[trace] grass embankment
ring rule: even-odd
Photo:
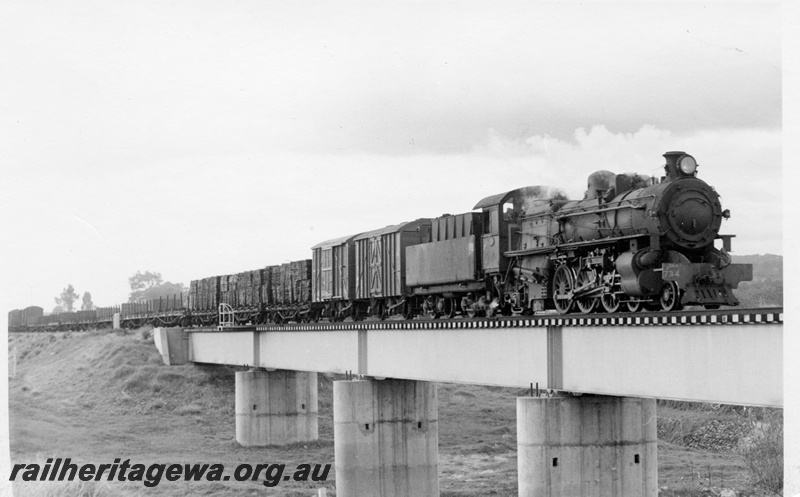
[[[734,489],[739,496],[753,495],[776,495],[782,490],[783,472],[782,434],[783,430],[782,410],[746,407],[662,401],[658,405],[659,465],[659,481],[669,489],[660,495],[691,496],[720,495],[723,489]]]
[[[242,448],[235,441],[233,368],[196,365],[165,367],[146,329],[128,333],[121,330],[91,333],[11,334],[8,349],[17,351],[16,377],[10,380],[10,415],[12,462],[43,462],[49,457],[69,457],[80,463],[108,464],[118,457],[136,463],[222,463],[230,469],[241,463],[333,464],[332,376],[319,375],[319,442],[284,447]],[[774,479],[774,469],[783,454],[775,454],[775,427],[782,426],[781,412],[669,402],[659,403],[659,484],[662,496],[693,496],[720,495],[723,488],[735,490],[738,495],[769,495],[756,491],[756,478]],[[466,385],[441,384],[438,389],[439,407],[439,463],[441,496],[517,495],[516,468],[516,397],[528,394],[524,390]],[[258,482],[161,482],[157,488],[144,488],[141,483],[100,482],[61,484],[15,482],[15,495],[55,496],[66,495],[108,496],[117,495],[272,495],[287,497],[315,495],[319,483],[284,482],[269,490]],[[326,484],[328,495],[334,495],[333,469]],[[754,455],[745,461],[743,449]]]

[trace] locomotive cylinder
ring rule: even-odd
[[[635,253],[631,251],[625,252],[618,257],[616,263],[616,269],[620,276],[620,286],[625,293],[632,296],[641,297],[652,295],[659,291],[663,283],[661,275],[656,269],[660,268],[659,259],[659,252],[650,250],[642,250]]]

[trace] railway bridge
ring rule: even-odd
[[[347,380],[334,382],[334,436],[337,495],[439,495],[436,381],[527,388],[531,395],[516,399],[519,495],[572,495],[657,496],[656,399],[777,407],[783,407],[783,309],[755,309],[609,315],[510,317],[464,320],[373,321],[191,329],[165,328],[155,330],[156,344],[166,364],[203,363],[250,367],[236,374],[236,439],[242,445],[284,444],[317,439],[317,372],[347,374]]]

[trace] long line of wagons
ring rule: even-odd
[[[114,314],[119,313],[122,326],[218,326],[223,317],[228,324],[248,324],[375,319],[435,319],[524,315],[554,311],[560,314],[636,312],[642,309],[673,311],[688,305],[710,308],[739,305],[732,291],[740,282],[752,280],[752,265],[730,263],[731,235],[720,234],[721,221],[731,215],[721,207],[718,192],[697,177],[698,162],[685,152],[666,152],[665,175],[659,179],[632,173],[618,174],[600,170],[589,176],[584,200],[569,200],[558,190],[542,186],[525,187],[484,198],[469,213],[414,220],[323,242],[311,248],[312,258],[229,275],[192,280],[188,294],[79,312],[45,315],[39,306],[9,312],[9,329],[84,329],[111,325]]]

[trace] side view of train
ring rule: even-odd
[[[252,271],[192,281],[188,297],[121,305],[119,310],[123,325],[217,325],[222,318],[229,324],[246,324],[374,319],[436,319],[526,315],[554,311],[560,314],[636,312],[643,309],[671,312],[686,306],[701,306],[711,309],[739,304],[732,290],[752,277],[752,265],[730,263],[731,235],[720,234],[721,221],[731,214],[722,208],[717,192],[697,176],[698,163],[685,152],[666,152],[665,175],[659,179],[636,174],[599,171],[589,176],[584,200],[569,200],[555,188],[530,186],[486,197],[476,204],[472,212],[416,220],[322,242],[311,248],[313,258]],[[54,320],[29,309],[9,313],[9,327],[13,330],[12,313],[20,324]],[[106,319],[107,309],[97,311],[96,323]]]

